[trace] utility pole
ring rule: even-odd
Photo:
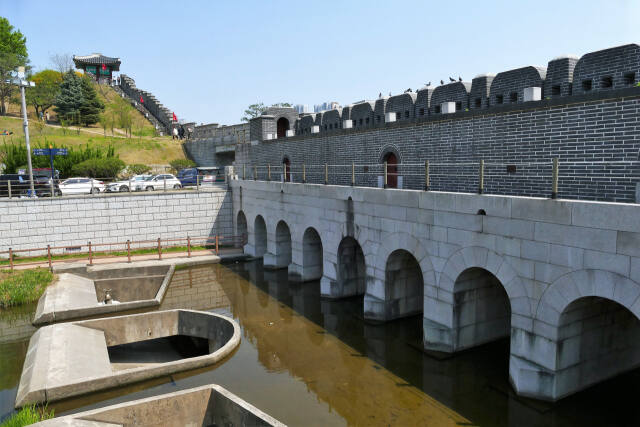
[[[36,83],[25,80],[25,67],[18,67],[18,78],[14,80],[14,84],[16,84],[20,87],[23,116],[23,126],[25,137],[29,177],[30,189],[29,197],[34,197],[35,195],[32,164],[31,157],[31,152],[29,136],[28,121],[25,93],[25,87],[34,87]]]

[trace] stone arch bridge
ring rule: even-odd
[[[454,352],[510,336],[509,377],[518,394],[553,401],[640,365],[640,206],[631,204],[552,200],[537,198],[236,180],[231,182],[236,229],[249,234],[244,253],[263,258],[265,268],[288,268],[290,279],[302,282],[320,279],[323,298],[363,296],[365,318],[374,321],[386,321],[405,316],[422,314],[425,349]]]

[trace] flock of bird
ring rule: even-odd
[[[407,93],[412,92],[414,91],[410,88],[404,91],[404,93]],[[431,87],[432,86],[430,81],[424,85],[427,87]],[[449,77],[449,81],[452,82],[456,82],[456,79]],[[457,81],[460,82],[462,82],[463,81],[461,77],[459,76]],[[444,80],[440,80],[440,84],[443,85],[445,84]],[[379,98],[382,98],[382,93],[380,91],[379,95]],[[389,96],[392,96],[391,92],[389,92]]]

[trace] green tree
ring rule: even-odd
[[[123,161],[116,157],[107,157],[105,158],[92,158],[79,163],[72,167],[72,173],[75,175],[86,176],[94,178],[114,178],[124,169],[125,165]]]
[[[169,163],[172,168],[176,173],[183,169],[188,168],[195,167],[196,165],[194,162],[188,159],[175,159],[169,162]]]
[[[81,85],[83,98],[83,102],[80,108],[80,122],[85,126],[98,123],[101,113],[105,107],[98,97],[93,85],[95,84],[87,77],[81,77]]]
[[[14,30],[14,28],[5,17],[0,17],[0,115],[6,115],[6,104],[12,96],[16,88],[15,85],[8,82],[11,78],[14,71],[20,66],[25,66],[28,62],[25,36],[18,30]]]
[[[244,115],[241,120],[247,122],[256,117],[257,117],[262,114],[262,113],[267,107],[262,103],[255,103],[257,104],[252,104],[248,106],[246,110],[244,111]]]
[[[257,104],[252,104],[248,106],[244,112],[244,116],[240,120],[247,122],[256,117],[260,116],[263,112],[269,108],[262,103],[255,103]],[[292,107],[291,103],[276,103],[271,105],[271,107]]]
[[[83,91],[81,78],[71,70],[64,75],[63,80],[60,86],[60,91],[56,97],[54,105],[55,105],[55,110],[59,117],[70,124],[75,124],[80,112],[80,110],[84,103]]]
[[[44,114],[55,102],[57,96],[60,92],[60,84],[62,83],[62,79],[59,73],[53,70],[44,70],[33,75],[31,79],[37,86],[27,88],[26,93],[26,103],[33,106],[38,118],[40,113]]]

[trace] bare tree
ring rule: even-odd
[[[58,72],[59,71],[63,75],[68,71],[74,69],[75,65],[72,56],[67,53],[62,54],[55,54],[50,56],[50,60],[52,64]]]

